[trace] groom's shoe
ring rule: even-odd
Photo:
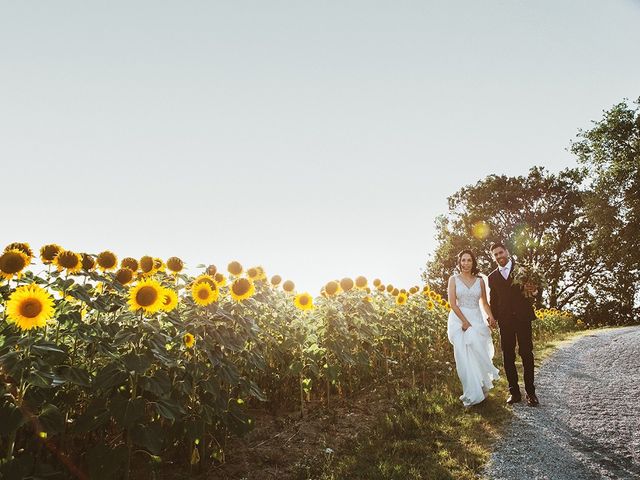
[[[517,394],[510,394],[508,398],[507,399],[506,403],[510,405],[520,402],[522,399],[522,397],[520,393],[515,393]]]
[[[526,396],[527,404],[530,406],[537,406],[539,405],[539,401],[536,395],[534,394],[528,394],[527,392]]]

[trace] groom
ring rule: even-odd
[[[488,282],[490,290],[490,304],[491,310],[499,326],[505,373],[508,381],[510,394],[507,400],[508,405],[522,401],[515,361],[516,356],[515,349],[517,340],[519,354],[522,360],[527,404],[531,406],[536,406],[540,403],[535,393],[534,378],[534,361],[531,323],[536,317],[531,303],[524,295],[522,289],[517,285],[512,285],[512,275],[515,264],[506,247],[501,243],[492,243],[490,247],[491,253],[498,266],[488,277]],[[531,293],[535,292],[536,286],[526,285],[525,289]]]

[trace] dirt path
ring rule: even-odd
[[[626,327],[617,329],[595,331],[561,348],[544,361],[536,374],[536,388],[541,404],[538,408],[529,407],[523,402],[514,407],[515,417],[504,438],[499,443],[485,472],[486,478],[498,480],[519,478],[565,480],[582,479],[640,479],[640,327]]]

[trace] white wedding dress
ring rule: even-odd
[[[483,401],[487,392],[493,387],[493,382],[499,378],[499,372],[492,362],[495,351],[490,329],[482,314],[479,303],[482,293],[480,283],[484,280],[477,278],[470,288],[455,274],[456,295],[457,305],[471,325],[466,331],[462,331],[462,321],[452,309],[449,314],[447,331],[449,341],[453,346],[456,369],[463,388],[463,394],[459,397],[465,406],[473,405]]]

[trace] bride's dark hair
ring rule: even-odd
[[[472,257],[472,265],[471,274],[477,276],[479,272],[476,256],[474,254],[470,249],[464,249],[458,253],[456,265],[459,272],[462,272],[461,265],[461,260],[463,255],[468,254]]]

